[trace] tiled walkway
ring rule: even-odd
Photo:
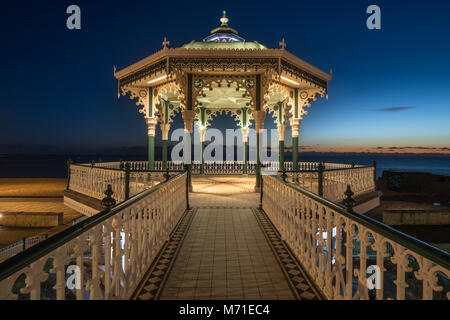
[[[194,208],[184,219],[181,224],[181,231],[175,233],[175,240],[169,243],[168,248],[162,255],[162,262],[158,261],[148,274],[136,297],[138,299],[191,300],[195,299],[206,300],[216,299],[225,300],[272,300],[314,299],[318,296],[309,287],[305,279],[301,278],[302,292],[308,290],[300,296],[295,286],[301,283],[288,280],[293,276],[299,280],[300,272],[286,269],[281,261],[267,235],[263,231],[267,229],[267,223],[262,222],[255,208],[258,206],[259,194],[253,193],[254,178],[220,177],[193,178],[194,192],[191,196],[191,204]],[[175,261],[170,262],[171,256]]]

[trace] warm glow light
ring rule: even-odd
[[[167,78],[167,75],[160,77],[155,79],[148,82],[148,84],[151,84],[156,82]]]
[[[283,76],[281,76],[281,79],[296,85],[299,85],[299,83],[289,79]]]

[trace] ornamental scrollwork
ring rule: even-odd
[[[249,102],[246,103],[245,107],[249,108],[253,108],[254,106],[256,94],[255,79],[253,76],[237,76],[229,75],[223,76],[199,75],[195,75],[193,79],[193,88],[192,92],[193,106],[194,110],[195,108],[203,106],[203,103],[198,100],[198,98],[207,96],[206,91],[213,91],[215,87],[219,88],[224,87],[229,87],[227,88],[235,87],[236,91],[242,91],[242,98],[249,98]]]
[[[138,87],[125,86],[121,87],[121,92],[123,96],[129,95],[130,99],[134,100],[135,104],[139,107],[139,113],[143,114],[145,117],[148,113],[148,89],[144,87]]]
[[[264,98],[265,103],[264,108],[268,114],[272,114],[278,124],[286,123],[288,117],[292,115],[293,97],[294,92],[293,89],[273,80],[269,86]],[[280,115],[279,108],[283,108],[281,118]]]
[[[252,110],[249,108],[244,108],[240,109],[236,108],[232,109],[224,108],[216,108],[212,109],[208,108],[205,108],[205,121],[206,127],[210,126],[214,118],[220,115],[228,115],[232,117],[236,122],[238,127],[246,127],[250,125],[250,121],[253,121]],[[195,119],[201,123],[202,121],[201,112],[199,107],[196,111],[196,115]],[[246,121],[244,121],[244,112],[246,116]]]

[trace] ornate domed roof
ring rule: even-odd
[[[239,36],[236,30],[228,26],[229,20],[226,15],[226,11],[223,11],[223,16],[220,20],[222,25],[212,30],[210,35],[203,39],[203,41],[196,41],[194,40],[187,44],[183,45],[183,48],[190,49],[247,49],[258,50],[267,49],[267,47],[255,41],[253,42],[246,42],[245,39]]]

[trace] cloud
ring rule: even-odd
[[[409,110],[415,108],[411,106],[401,106],[399,107],[393,107],[383,108],[375,109],[375,111],[382,112],[399,112]]]
[[[393,147],[388,147],[387,150],[408,150],[413,149],[418,150],[422,150],[441,151],[449,151],[450,149],[450,148],[446,147],[441,147],[439,148],[435,147],[417,146],[409,146],[401,147],[391,146]],[[382,149],[382,147],[379,147],[375,149]]]

